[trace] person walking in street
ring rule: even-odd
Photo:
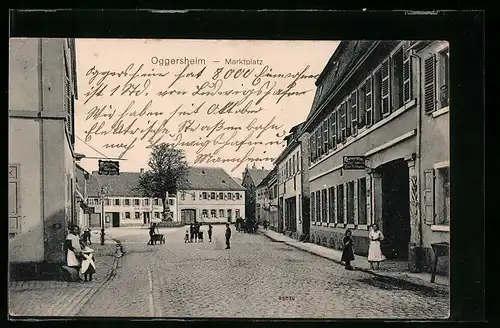
[[[195,242],[198,242],[198,239],[199,227],[198,223],[195,223],[194,226],[194,238]]]
[[[199,242],[203,242],[203,232],[201,228],[201,225],[198,230],[199,230],[198,233],[198,240]]]
[[[370,241],[368,253],[368,259],[370,266],[372,270],[379,270],[379,265],[381,261],[385,260],[385,256],[381,253],[381,242],[384,238],[383,234],[379,229],[378,224],[374,223],[370,232],[369,233],[369,239]]]
[[[213,241],[212,240],[212,231],[213,227],[209,224],[208,230],[208,234],[209,242]]]
[[[345,264],[345,269],[349,270],[353,270],[353,269],[350,262],[354,260],[353,241],[352,236],[352,231],[348,228],[345,233],[345,237],[343,239],[343,250],[342,254],[341,259]]]
[[[67,237],[65,243],[66,253],[66,258],[67,266],[75,270],[76,271],[74,279],[77,280],[83,280],[79,276],[80,266],[81,268],[82,248],[80,242],[80,236],[79,238],[80,230],[77,225],[72,225],[70,232]]]
[[[85,282],[92,281],[93,279],[93,275],[96,271],[93,254],[94,250],[87,246],[82,250],[82,254],[83,258],[81,268],[81,272],[84,276],[84,280]]]
[[[230,249],[230,245],[231,231],[229,223],[226,223],[226,230],[225,234],[226,240],[226,249]]]
[[[190,242],[192,243],[194,239],[194,224],[191,224],[190,227]]]
[[[190,238],[189,233],[189,232],[187,229],[186,231],[184,240],[186,244],[187,243],[189,242],[189,236]]]
[[[156,230],[156,223],[152,223],[149,229],[149,233],[150,239],[148,243],[148,245],[153,245],[153,240]]]
[[[91,245],[91,231],[90,227],[88,227],[84,230],[83,235],[83,237],[85,245]]]
[[[263,226],[266,231],[268,226],[267,220],[264,220],[263,222]]]

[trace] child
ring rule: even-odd
[[[184,241],[185,239],[185,243],[188,243],[189,241],[189,232],[187,229],[185,235]]]
[[[350,229],[346,229],[345,236],[343,240],[343,250],[341,258],[341,261],[345,262],[345,269],[349,270],[353,270],[353,269],[350,263],[354,260],[352,232]]]
[[[81,266],[81,272],[84,276],[84,280],[85,282],[90,281],[92,281],[92,275],[96,272],[95,269],[94,257],[92,253],[95,251],[89,247],[85,247],[82,251],[83,258]]]

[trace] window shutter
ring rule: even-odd
[[[373,106],[372,77],[369,77],[366,81],[366,85],[365,106],[366,120],[366,124],[369,128],[373,123]]]
[[[358,118],[358,114],[357,105],[358,107],[357,100],[357,91],[354,91],[351,97],[351,127],[352,135],[355,136],[357,135],[357,131],[358,123],[357,124]]]
[[[358,88],[357,96],[358,94],[357,101],[357,112],[358,128],[362,128],[366,125],[365,119],[366,115],[365,111],[366,103],[365,105],[366,93],[366,89],[364,85],[359,89]]]
[[[381,70],[382,84],[381,97],[382,115],[386,115],[390,113],[390,70],[389,59],[388,59],[382,64]]]
[[[330,115],[327,120],[328,128],[328,142],[327,140],[328,150],[333,149],[332,138],[333,133],[332,126],[333,115]]]
[[[425,218],[425,223],[429,225],[434,224],[435,213],[434,204],[434,192],[435,178],[435,174],[433,169],[428,169],[424,171],[424,204],[425,208],[424,212]]]
[[[338,112],[334,111],[331,116],[331,139],[332,149],[336,149],[337,139],[337,113]]]
[[[406,103],[412,100],[412,71],[411,58],[408,50],[408,46],[403,47],[403,103]]]
[[[366,181],[366,219],[367,225],[370,225],[372,221],[372,207],[371,198],[372,179],[370,176]]]
[[[346,135],[345,133],[346,138],[350,136],[351,136],[351,115],[352,99],[353,98],[349,97],[346,102],[345,115],[345,125]]]
[[[436,107],[436,89],[435,85],[436,73],[436,60],[435,55],[432,55],[426,59],[425,58],[424,65],[424,104],[425,112],[428,113],[434,111]]]

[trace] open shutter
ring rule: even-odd
[[[334,111],[331,116],[331,139],[332,149],[336,149],[337,141],[337,113],[338,112]]]
[[[382,83],[381,90],[381,97],[382,115],[386,115],[390,113],[390,70],[389,59],[388,59],[382,63],[381,72]]]
[[[357,95],[357,91],[354,91],[351,97],[351,131],[353,136],[357,136],[358,120],[358,112]]]
[[[412,73],[411,75],[412,69],[411,58],[409,54],[408,47],[407,45],[403,47],[403,103],[407,103],[407,102],[411,101],[412,97]]]
[[[347,138],[351,136],[351,115],[352,99],[350,96],[348,99],[347,97],[346,103],[345,116],[346,114],[345,121],[345,128],[346,132],[345,137]]]
[[[332,144],[332,133],[333,135],[332,128],[332,120],[333,115],[330,115],[327,120],[327,125],[328,125],[327,129],[328,131],[327,142],[328,150],[332,149],[333,145]]]
[[[426,59],[425,58],[424,65],[424,104],[425,112],[429,113],[435,110],[436,106],[436,82],[435,84],[436,76],[436,60],[435,55],[432,55]]]
[[[434,192],[435,178],[435,174],[433,169],[428,169],[424,171],[424,204],[425,210],[424,208],[425,222],[426,224],[430,225],[434,224],[435,213],[434,204]]]
[[[372,77],[369,77],[366,81],[365,87],[366,85],[365,106],[366,120],[366,124],[369,128],[373,123],[373,104]]]

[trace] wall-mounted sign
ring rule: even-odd
[[[99,160],[99,165],[98,174],[101,175],[119,175],[119,162],[117,161],[107,161]]]
[[[343,159],[343,169],[346,170],[361,170],[366,168],[365,161],[365,157],[363,156],[344,156]]]

